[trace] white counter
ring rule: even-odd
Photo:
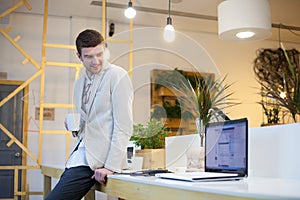
[[[132,182],[140,184],[153,185],[158,186],[162,188],[171,188],[180,189],[186,191],[193,191],[201,193],[210,193],[216,195],[221,195],[237,197],[243,198],[264,199],[300,199],[300,181],[296,180],[267,178],[248,178],[243,180],[237,181],[225,181],[203,182],[193,182],[177,181],[157,178],[155,177],[143,177],[139,176],[119,175],[112,175],[108,177],[111,179],[116,179],[128,182]]]
[[[289,124],[270,126],[249,129],[249,168],[251,171],[253,176],[258,177],[269,177],[282,178],[295,179],[300,180],[300,123],[295,123],[293,124]]]
[[[249,144],[248,148],[249,156],[248,160],[249,176],[254,177],[260,177],[279,178],[300,180],[300,123],[296,123],[292,124],[288,124],[254,128],[249,128]],[[199,137],[196,133],[192,135],[170,137],[166,138],[166,167],[174,172],[177,167],[186,167],[186,153],[190,147],[199,147]]]

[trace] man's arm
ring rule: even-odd
[[[128,143],[130,138],[132,134],[133,124],[132,108],[133,96],[133,90],[130,78],[125,70],[117,68],[112,78],[112,94],[111,101],[113,113],[113,131],[110,148],[108,154],[104,167],[112,171],[120,172],[123,166],[123,162],[126,161],[127,149]]]

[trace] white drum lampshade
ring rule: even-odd
[[[218,9],[218,32],[221,39],[229,40],[248,41],[253,41],[262,40],[267,38],[271,36],[271,21],[269,0],[225,0],[219,4]]]

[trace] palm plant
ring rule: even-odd
[[[217,113],[213,112],[214,109],[223,110],[229,107],[240,104],[231,98],[234,92],[225,93],[232,84],[225,84],[226,75],[224,78],[215,80],[213,76],[209,76],[205,78],[201,76],[195,77],[196,81],[195,89],[192,85],[190,81],[183,76],[178,75],[176,78],[176,82],[169,82],[166,84],[170,86],[179,94],[178,98],[182,108],[182,110],[188,110],[193,115],[195,119],[200,118],[200,123],[206,126],[211,119]],[[201,142],[203,142],[204,132],[200,131]]]
[[[295,53],[295,55],[291,57],[293,60],[293,65],[282,43],[281,43],[284,53],[286,59],[288,63],[288,68],[291,75],[291,78],[288,77],[288,73],[285,74],[285,79],[290,79],[291,89],[287,92],[286,97],[286,101],[281,101],[281,102],[290,112],[295,122],[297,121],[296,116],[296,115],[300,115],[300,64],[299,66],[300,59],[299,52]],[[285,86],[284,87],[288,88],[287,82],[285,82]]]

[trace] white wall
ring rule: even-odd
[[[155,68],[173,69],[176,67],[181,69],[215,73],[218,77],[228,74],[227,83],[235,82],[232,88],[235,93],[234,97],[243,103],[231,109],[229,114],[231,118],[249,117],[250,127],[259,127],[262,121],[262,109],[256,102],[260,100],[257,89],[258,85],[254,77],[253,66],[256,50],[260,48],[278,48],[278,41],[266,41],[243,44],[219,40],[216,34],[186,32],[177,34],[176,42],[168,45],[162,40],[162,28],[145,28],[143,29],[135,29],[133,33],[134,46],[133,61],[133,81],[135,89],[134,112],[134,123],[142,123],[149,120],[150,100],[150,71]],[[41,57],[43,16],[17,13],[13,13],[10,26],[14,29],[8,34],[13,38],[19,34],[22,38],[18,43],[34,60],[41,64]],[[96,19],[75,17],[71,18],[66,18],[49,16],[47,31],[47,43],[74,44],[75,38],[80,31],[86,28],[95,28],[101,31],[101,19]],[[45,103],[68,103],[72,101],[72,89],[75,76],[74,69],[58,67],[46,67]],[[0,58],[1,62],[0,71],[8,72],[8,80],[26,80],[38,71],[30,62],[24,66],[20,63],[25,59],[23,55],[1,35],[0,40]],[[63,167],[65,162],[65,135],[43,135],[43,164]],[[111,53],[111,61],[123,67],[128,71],[128,44],[108,42]],[[47,48],[46,61],[78,62],[74,51]],[[29,103],[29,117],[34,117],[34,109],[39,106],[40,79],[38,78],[30,84]],[[71,111],[67,109],[55,109],[55,121],[47,121],[43,122],[44,129],[64,129],[64,115]],[[31,191],[42,191],[42,177],[39,170],[28,170],[28,181]],[[116,32],[114,37],[120,39],[128,39],[128,31],[129,25],[115,23]],[[28,139],[29,149],[37,156],[38,135],[34,132],[29,132]],[[29,130],[39,130],[32,120],[29,125]],[[285,46],[299,49],[300,45],[290,43]],[[28,157],[28,164],[36,164]],[[71,145],[74,139],[70,139]],[[37,196],[32,198],[41,199]]]

